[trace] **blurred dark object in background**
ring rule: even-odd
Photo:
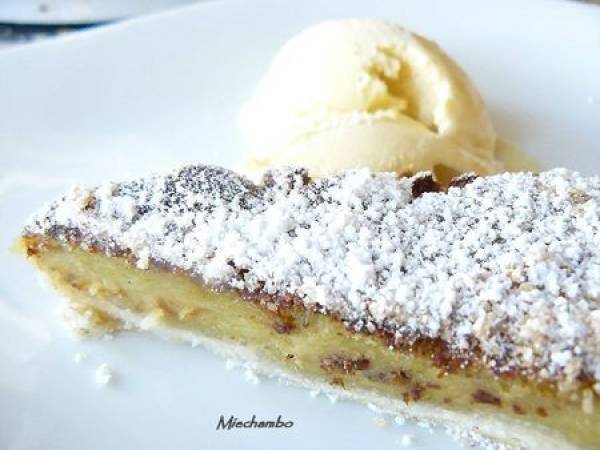
[[[53,0],[0,0],[0,45],[26,42],[41,38],[100,25],[126,18],[155,12],[166,9],[199,2],[204,0]]]

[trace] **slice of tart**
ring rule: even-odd
[[[86,320],[90,331],[107,331],[133,327],[192,340],[251,363],[256,369],[375,404],[384,411],[424,419],[477,433],[508,445],[549,449],[600,449],[600,180],[557,169],[539,174],[506,174],[484,178],[465,177],[454,180],[445,192],[426,173],[404,178],[361,170],[312,181],[304,170],[293,169],[270,172],[259,186],[229,171],[215,167],[188,166],[170,173],[123,183],[106,183],[91,189],[77,187],[30,218],[18,246]]]

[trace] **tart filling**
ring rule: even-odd
[[[260,186],[222,169],[191,165],[167,175],[91,189],[77,188],[33,217],[23,233],[22,248],[80,308],[94,312],[98,324],[119,327],[106,303],[143,318],[141,328],[158,324],[245,345],[292,372],[327,382],[349,392],[367,390],[404,404],[434,404],[442,410],[502,417],[520,426],[500,437],[486,428],[481,431],[512,444],[533,446],[544,435],[558,447],[593,448],[600,444],[598,402],[600,311],[599,181],[559,169],[539,175],[509,174],[486,178],[461,178],[445,193],[426,174],[407,178],[357,171],[313,182],[302,169],[270,173]]]

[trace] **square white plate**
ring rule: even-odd
[[[460,449],[443,431],[429,432],[413,424],[381,428],[375,425],[376,414],[363,406],[344,402],[334,405],[325,397],[310,398],[306,391],[267,380],[256,385],[247,382],[241,370],[226,371],[223,361],[203,350],[136,335],[121,335],[112,340],[73,340],[58,320],[56,296],[38,287],[34,270],[19,258],[6,252],[27,215],[75,181],[93,183],[105,178],[121,178],[169,168],[186,161],[197,161],[234,167],[240,160],[242,145],[235,121],[240,104],[248,97],[278,47],[294,33],[321,19],[347,17],[376,17],[398,22],[438,41],[465,69],[482,91],[500,135],[515,142],[547,166],[566,166],[591,174],[600,171],[600,7],[564,1],[506,0],[496,3],[472,1],[373,1],[351,0],[309,1],[242,0],[203,4],[14,49],[0,50],[0,299],[0,449],[225,449],[236,448],[259,449],[395,448],[406,434],[414,435],[413,449]],[[271,419],[280,415],[296,425],[286,430],[215,431],[219,415]],[[114,371],[114,382],[102,388],[94,382],[96,367],[106,362]],[[87,356],[78,364],[73,361],[77,353]]]

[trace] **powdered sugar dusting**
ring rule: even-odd
[[[109,366],[105,362],[97,368],[95,375],[95,379],[97,384],[102,385],[106,385],[110,383],[113,377],[113,373]]]
[[[280,170],[267,175],[264,185],[257,185],[224,169],[201,166],[188,166],[166,175],[125,183],[107,183],[95,189],[77,188],[33,217],[26,227],[25,234],[50,234],[57,238],[101,248],[108,254],[129,254],[141,270],[154,261],[186,270],[216,288],[232,288],[257,293],[294,295],[321,312],[334,314],[351,327],[363,332],[386,331],[404,342],[422,337],[442,338],[457,355],[477,355],[495,371],[517,369],[533,371],[543,378],[574,380],[583,373],[600,381],[600,181],[558,168],[538,175],[508,174],[476,179],[462,187],[412,197],[413,182],[424,175],[408,178],[356,169],[336,177],[310,181],[303,170]]]

